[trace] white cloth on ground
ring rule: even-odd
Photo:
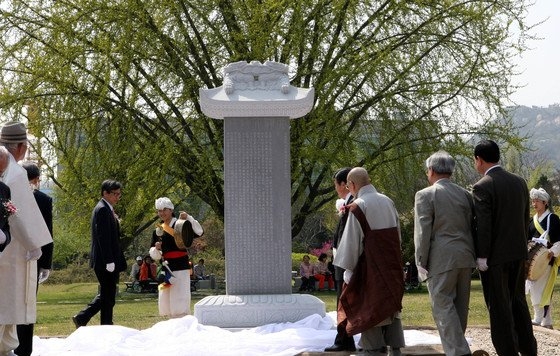
[[[331,345],[336,333],[336,312],[330,312],[324,317],[315,314],[293,323],[279,323],[238,331],[231,331],[213,326],[200,325],[196,318],[191,316],[160,322],[145,330],[138,330],[115,325],[96,325],[79,328],[66,338],[34,338],[34,353],[43,356],[69,356],[73,355],[90,356],[153,356],[154,348],[145,345],[157,345],[157,353],[181,356],[223,355],[268,356],[290,356],[303,352],[322,352],[324,348]],[[423,345],[436,345],[441,344],[439,336],[416,330],[405,330],[406,346]],[[356,335],[354,340],[358,341],[360,336]]]

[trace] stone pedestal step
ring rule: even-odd
[[[403,356],[411,355],[434,356],[438,356],[445,355],[441,346],[442,345],[420,345],[414,346],[406,347],[401,350]],[[354,355],[358,356],[363,355],[367,355],[363,352],[358,351],[354,352],[349,352],[345,351],[343,352],[305,352],[297,354],[296,356],[349,356]]]

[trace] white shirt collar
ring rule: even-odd
[[[108,201],[103,198],[101,199],[109,206],[112,211],[114,211],[114,208],[113,207]]]
[[[538,221],[540,222],[546,218],[550,213],[549,209],[546,209],[543,213],[542,215],[538,216]]]
[[[498,164],[495,165],[491,167],[486,170],[485,175],[487,175],[489,171],[497,167],[502,167]]]

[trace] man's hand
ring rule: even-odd
[[[418,275],[420,282],[422,282],[426,280],[429,272],[424,268],[420,265],[417,265]]]
[[[106,265],[106,270],[109,272],[113,272],[115,269],[115,263],[109,263],[107,264]]]
[[[1,230],[0,231],[0,244],[4,244],[6,241],[7,240],[6,237],[5,233]]]
[[[50,270],[49,269],[45,269],[41,268],[39,270],[38,279],[38,283],[40,284],[46,281],[48,278],[50,274]]]
[[[39,248],[37,248],[26,252],[26,260],[29,261],[33,260],[37,260],[41,257],[42,253],[41,249]]]
[[[346,284],[349,284],[353,274],[353,271],[351,270],[345,270],[343,274],[343,279]]]
[[[477,261],[476,261],[479,271],[483,272],[488,270],[487,259],[488,258],[477,258]]]

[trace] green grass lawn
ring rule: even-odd
[[[35,334],[39,336],[67,336],[76,329],[70,318],[89,303],[97,292],[97,283],[75,283],[66,285],[59,284],[55,285],[47,284],[40,286],[39,290],[37,311],[38,315]],[[141,294],[124,292],[124,284],[121,283],[119,296],[114,311],[114,322],[120,325],[137,329],[146,329],[158,322],[166,319],[158,315],[157,294]],[[420,290],[406,293],[403,300],[402,320],[405,327],[434,326],[427,289],[424,285]],[[469,326],[485,326],[489,325],[487,313],[483,299],[480,281],[473,280],[472,285],[469,320]],[[322,300],[326,305],[327,312],[336,310],[336,292],[317,292],[313,294]],[[194,311],[194,304],[209,294],[212,290],[200,290],[193,293],[191,311]],[[558,296],[560,292],[560,282],[557,282],[552,303],[558,305]],[[560,307],[556,307],[553,310],[556,329],[560,318]],[[90,325],[99,325],[99,319],[98,315],[91,320]],[[214,294],[225,294],[224,290],[219,290]]]

